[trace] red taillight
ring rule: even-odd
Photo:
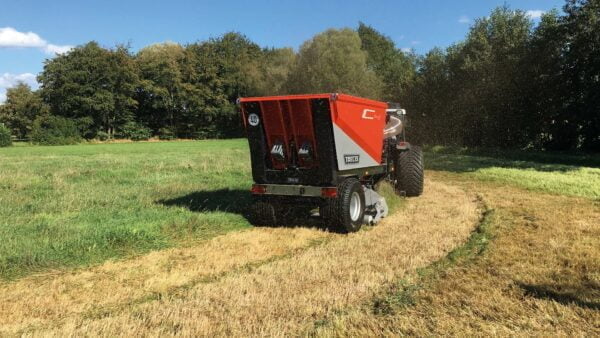
[[[254,184],[251,189],[251,193],[254,194],[265,194],[267,189],[266,190],[266,186],[262,185]]]
[[[337,197],[337,188],[333,187],[327,187],[321,189],[321,196],[324,197],[329,198],[333,198]]]

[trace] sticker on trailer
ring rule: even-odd
[[[333,127],[337,161],[338,166],[338,170],[344,170],[375,166],[380,164],[338,126],[334,122]]]
[[[248,121],[251,126],[257,126],[259,124],[260,120],[258,115],[254,113],[250,113],[248,117]]]
[[[360,155],[344,155],[344,160],[345,164],[356,164],[360,162]]]

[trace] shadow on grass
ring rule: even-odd
[[[600,302],[590,301],[582,299],[582,296],[586,298],[598,298],[600,294],[600,288],[596,286],[591,287],[590,289],[572,288],[565,288],[569,291],[556,291],[564,288],[547,285],[534,285],[522,283],[516,283],[520,288],[524,290],[525,295],[539,299],[551,300],[564,305],[575,305],[584,308],[595,310],[600,310]]]
[[[218,189],[220,190],[199,191],[191,193],[175,198],[157,201],[157,203],[170,207],[183,207],[195,212],[203,213],[210,212],[224,212],[242,215],[250,223],[256,226],[253,222],[250,214],[252,203],[252,198],[250,192],[246,190],[234,189]],[[291,207],[291,211],[285,218],[280,227],[301,227],[327,229],[327,228],[322,218],[314,214],[314,210],[299,205]]]
[[[428,169],[453,172],[457,173],[472,172],[476,171],[480,169],[491,168],[531,169],[543,172],[566,172],[580,170],[580,166],[561,164],[542,163],[525,160],[518,160],[502,158],[489,157],[482,155],[470,155],[432,152],[425,152],[425,167]]]
[[[193,192],[176,198],[164,200],[159,200],[158,203],[167,206],[183,207],[195,212],[225,212],[237,214],[246,215],[252,202],[249,191],[236,189],[218,189],[220,190],[201,191]]]

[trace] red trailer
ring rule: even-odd
[[[254,184],[252,190],[254,198],[253,217],[254,223],[274,225],[285,222],[283,217],[301,205],[318,206],[322,217],[334,228],[343,232],[357,231],[364,222],[375,223],[387,215],[387,206],[384,199],[375,192],[375,185],[383,179],[388,179],[394,183],[399,193],[409,196],[421,195],[423,183],[423,166],[420,148],[412,146],[405,140],[403,127],[405,112],[396,105],[342,94],[329,93],[321,94],[242,98],[239,102],[249,140]]]

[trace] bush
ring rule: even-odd
[[[151,130],[143,125],[136,122],[127,122],[122,126],[120,131],[118,135],[119,137],[124,138],[130,139],[134,141],[148,140],[151,136]]]
[[[110,137],[108,133],[103,131],[98,131],[96,134],[96,139],[100,140],[101,141],[107,141]]]
[[[159,139],[164,140],[173,140],[176,138],[174,133],[171,129],[167,128],[160,128],[158,132]]]
[[[80,142],[81,138],[76,123],[72,120],[57,116],[45,115],[47,116],[41,116],[35,119],[30,136],[31,141],[36,144],[47,145],[60,145],[75,144]]]
[[[9,129],[3,124],[0,124],[0,147],[7,147],[12,145],[11,133]]]

